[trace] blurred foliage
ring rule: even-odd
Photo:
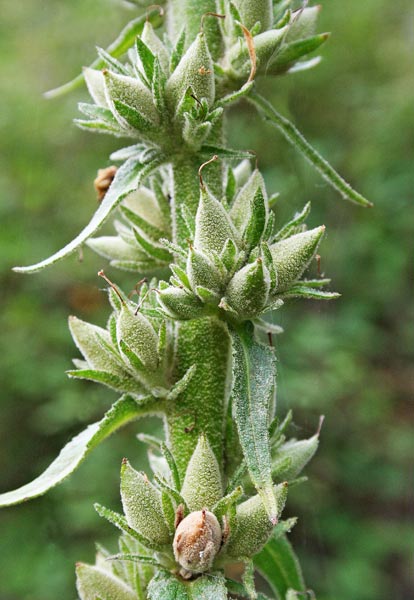
[[[274,316],[287,332],[278,338],[280,412],[293,407],[298,437],[314,431],[320,414],[326,415],[320,450],[308,472],[311,481],[291,490],[288,511],[301,517],[291,537],[303,561],[308,583],[318,591],[318,600],[406,600],[414,594],[412,559],[414,547],[414,409],[413,251],[414,247],[414,107],[413,98],[414,6],[410,0],[325,1],[321,28],[333,32],[321,65],[313,71],[259,85],[280,111],[293,118],[307,137],[355,187],[376,203],[370,211],[344,204],[275,130],[268,130],[247,104],[236,107],[228,118],[231,144],[256,150],[270,190],[282,192],[277,211],[284,218],[312,199],[311,227],[325,221],[329,233],[322,247],[321,270],[334,277],[333,287],[344,296],[333,304],[295,301]],[[0,471],[2,491],[33,479],[55,456],[63,444],[86,424],[98,418],[116,396],[91,384],[66,380],[64,373],[76,354],[65,322],[69,313],[103,324],[109,311],[100,281],[93,278],[103,262],[86,249],[82,263],[75,256],[39,275],[23,276],[11,273],[11,266],[29,264],[50,254],[73,236],[93,213],[96,203],[92,182],[98,168],[108,165],[108,154],[121,143],[108,137],[84,134],[71,124],[78,100],[86,97],[85,91],[54,102],[43,100],[40,93],[74,76],[80,67],[94,58],[94,44],[105,46],[133,13],[109,0],[74,0],[68,3],[45,0],[3,3],[0,30],[3,105],[0,117],[3,162],[0,242],[1,287],[0,338],[2,396]],[[100,447],[71,479],[42,499],[0,512],[0,600],[45,600],[74,597],[74,561],[92,560],[94,540],[111,543],[113,531],[101,521],[92,508],[93,500],[118,508],[118,465],[125,454],[137,468],[142,467],[144,449],[135,438],[134,432],[159,425],[155,420],[126,429]],[[130,290],[135,283],[130,276],[108,271],[109,275]]]

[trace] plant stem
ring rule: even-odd
[[[328,183],[340,193],[343,198],[366,207],[371,207],[372,203],[351,187],[316,150],[311,145],[299,131],[294,124],[277,112],[274,107],[264,98],[253,91],[247,98],[274,126],[278,128],[288,141],[299,150],[308,161],[322,176]]]
[[[187,388],[176,400],[166,405],[166,414],[167,436],[181,476],[183,477],[188,463],[196,446],[201,432],[206,435],[221,466],[223,462],[223,440],[225,419],[229,394],[231,358],[231,341],[226,325],[214,317],[176,323],[176,333],[175,356],[176,371],[174,375],[177,379],[183,376],[189,367],[196,364],[196,371]]]

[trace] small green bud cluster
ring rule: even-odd
[[[308,68],[318,63],[317,59],[301,62],[300,59],[318,48],[327,39],[327,34],[314,35],[319,7],[305,8],[293,12],[288,9],[274,17],[272,3],[268,0],[252,3],[241,0],[233,3],[228,0],[219,0],[218,8],[224,18],[220,20],[220,44],[209,44],[201,23],[201,31],[191,42],[186,39],[188,33],[184,28],[173,44],[167,35],[163,41],[157,36],[150,22],[146,22],[141,35],[137,37],[134,47],[128,51],[128,62],[120,62],[102,49],[98,49],[99,57],[106,67],[101,71],[85,67],[84,76],[94,104],[79,103],[79,109],[88,118],[74,120],[80,128],[138,139],[150,147],[157,148],[170,157],[183,145],[193,151],[198,151],[214,139],[214,127],[222,115],[224,106],[240,96],[226,96],[228,90],[238,90],[247,94],[251,86],[245,86],[246,80],[252,81],[256,72],[276,75]],[[218,47],[223,50],[214,62],[212,52],[216,56]]]
[[[154,463],[156,470],[152,483],[144,473],[136,471],[124,458],[121,469],[121,498],[125,517],[97,504],[97,512],[125,532],[120,539],[120,553],[112,556],[100,547],[95,566],[81,564],[77,566],[78,589],[81,600],[92,600],[98,592],[105,598],[136,598],[136,586],[145,591],[157,577],[155,567],[160,568],[185,581],[190,581],[205,574],[219,572],[228,564],[248,560],[261,550],[276,531],[284,532],[294,524],[293,519],[275,526],[270,520],[260,495],[247,495],[240,485],[224,493],[223,479],[218,462],[206,437],[202,435],[199,439],[182,481],[179,475],[174,458],[165,443],[149,436],[140,437],[162,453]],[[306,442],[285,442],[285,431],[291,419],[289,414],[285,421],[272,425],[272,439],[276,452],[276,465],[283,461],[286,473],[288,461],[290,470],[296,476],[310,458],[316,448],[312,440],[313,452],[299,448]],[[286,480],[274,486],[279,518],[286,503],[288,484]],[[126,567],[131,560],[140,570]],[[135,573],[136,580],[131,582],[131,571]],[[250,483],[246,480],[246,490]]]
[[[174,48],[166,38],[166,45],[156,35],[151,24],[147,21],[141,36],[137,37],[134,49],[128,52],[129,63],[121,63],[102,50],[98,51],[106,66],[102,72],[89,68],[84,69],[84,76],[91,96],[95,104],[80,103],[79,109],[88,119],[76,119],[76,124],[81,128],[139,139],[148,146],[160,148],[169,155],[176,152],[180,140],[197,151],[207,139],[214,124],[224,111],[221,107],[212,108],[215,100],[215,86],[214,67],[204,34],[200,33],[185,51],[185,32],[180,36]]]
[[[318,64],[319,58],[302,61],[301,59],[317,49],[327,40],[328,34],[315,34],[320,7],[305,7],[295,11],[285,7],[288,2],[274,8],[271,0],[263,0],[252,2],[245,0],[236,0],[232,2],[222,1],[218,3],[226,18],[220,23],[226,50],[221,63],[223,82],[225,77],[239,85],[243,83],[251,71],[253,53],[257,74],[280,75],[310,68]],[[243,33],[247,39],[243,41]]]
[[[170,328],[158,311],[156,297],[149,291],[156,282],[152,281],[149,286],[144,281],[139,291],[137,305],[127,298],[116,288],[110,289],[109,296],[114,310],[109,319],[106,329],[91,324],[74,317],[69,318],[69,327],[74,341],[85,360],[74,359],[74,363],[77,369],[67,372],[71,377],[99,382],[121,392],[129,394],[141,401],[151,397],[173,400],[184,389],[192,374],[192,369],[178,382],[172,383],[172,358],[171,347],[172,341]]]
[[[324,232],[324,226],[307,231],[303,223],[309,211],[309,205],[278,232],[274,232],[274,214],[270,209],[263,178],[256,168],[229,203],[219,201],[203,185],[194,225],[188,218],[189,248],[181,265],[170,265],[173,273],[169,284],[160,281],[158,298],[160,305],[168,317],[183,320],[196,318],[206,314],[219,313],[229,320],[240,321],[252,319],[281,305],[283,298],[295,295],[312,295],[313,288],[326,284],[327,280],[305,281],[300,279],[316,253]],[[319,296],[329,298],[337,296],[318,291]]]

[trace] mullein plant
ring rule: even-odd
[[[106,281],[112,310],[105,329],[71,316],[68,326],[83,359],[76,359],[68,376],[105,384],[121,395],[104,417],[74,438],[45,472],[29,484],[0,496],[0,505],[11,505],[43,494],[70,474],[97,444],[126,423],[146,415],[157,415],[163,420],[165,437],[139,436],[149,447],[150,475],[136,471],[126,458],[122,463],[120,490],[124,515],[96,503],[96,511],[121,531],[116,554],[98,546],[95,565],[77,564],[77,590],[81,600],[174,600],[245,598],[268,598],[255,588],[255,571],[267,580],[272,599],[287,600],[311,597],[287,535],[297,520],[281,518],[289,487],[305,479],[299,475],[318,447],[319,430],[307,440],[288,438],[291,415],[276,415],[276,359],[272,336],[282,331],[267,318],[290,298],[333,299],[339,295],[326,290],[328,279],[306,277],[306,270],[317,254],[326,228],[306,229],[310,204],[281,226],[273,209],[278,194],[269,195],[254,155],[226,146],[223,118],[227,107],[243,98],[281,132],[343,197],[366,207],[371,204],[345,182],[286,118],[282,116],[254,88],[257,77],[285,75],[316,66],[320,58],[309,56],[325,42],[329,34],[316,32],[319,6],[292,6],[290,0],[168,0],[164,6],[150,6],[126,27],[107,50],[98,49],[98,59],[75,80],[47,94],[54,97],[85,82],[92,101],[78,105],[83,116],[75,121],[81,128],[129,139],[130,143],[110,156],[114,164],[100,172],[95,182],[101,201],[93,218],[77,238],[48,259],[16,271],[33,272],[54,263],[86,244],[117,268],[132,272],[137,283],[133,300],[100,272]],[[114,235],[95,236],[102,224],[114,214]],[[234,572],[243,573],[238,580],[231,578]],[[145,1],[133,2],[145,8]]]

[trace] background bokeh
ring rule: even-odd
[[[292,117],[304,133],[358,189],[375,202],[375,209],[365,210],[345,203],[314,173],[274,129],[270,129],[245,105],[233,109],[228,122],[232,145],[256,150],[271,191],[280,191],[279,216],[288,216],[310,199],[314,205],[309,225],[327,224],[328,234],[322,248],[322,270],[333,277],[333,288],[344,295],[332,304],[294,301],[274,316],[286,331],[278,339],[280,412],[293,407],[297,437],[307,436],[315,431],[320,413],[326,416],[319,452],[307,472],[311,481],[292,490],[287,512],[301,516],[292,536],[309,584],[318,592],[318,600],[406,600],[414,596],[413,565],[414,535],[414,346],[413,261],[414,239],[414,6],[410,0],[325,0],[320,29],[334,32],[323,50],[324,60],[316,70],[259,84],[281,112]],[[0,491],[17,486],[35,477],[79,429],[100,417],[116,395],[95,385],[67,380],[64,374],[76,353],[65,322],[70,313],[103,325],[108,311],[101,283],[95,275],[103,262],[86,249],[82,262],[75,256],[41,274],[26,276],[11,273],[12,265],[32,263],[50,254],[76,234],[96,208],[92,180],[120,141],[79,131],[71,123],[78,100],[86,97],[84,90],[59,100],[43,100],[42,92],[74,76],[80,66],[94,59],[94,45],[106,46],[133,13],[109,0],[3,2],[0,29],[2,107],[0,118],[2,155],[0,219],[1,267],[0,354],[1,358]],[[94,500],[118,507],[118,467],[125,454],[138,465],[145,450],[133,435],[144,425],[134,425],[103,444],[71,479],[42,499],[0,512],[0,600],[49,600],[75,598],[74,561],[93,561],[95,539],[111,545],[115,533],[91,508]],[[134,285],[134,277],[106,269],[125,289]]]

